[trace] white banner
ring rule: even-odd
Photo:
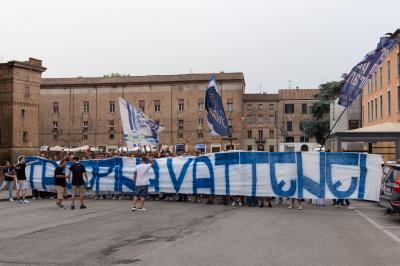
[[[351,198],[378,201],[380,184],[382,175],[381,156],[373,154],[345,153],[289,152],[255,152],[233,151],[205,155],[197,157],[193,156],[157,159],[152,170],[150,191],[172,193],[232,195],[287,197],[306,198],[310,199],[323,198],[327,199],[340,198]],[[133,171],[136,164],[140,162],[140,158],[115,157],[110,159],[98,160],[85,160],[81,161],[88,173],[91,187],[98,192],[130,192],[134,190]],[[27,176],[32,186],[39,190],[54,190],[54,173],[56,162],[38,157],[28,157],[26,162],[38,160],[35,164],[27,167]]]

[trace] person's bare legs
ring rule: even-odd
[[[143,210],[144,205],[145,197],[141,197],[140,200],[141,207]]]
[[[22,192],[22,200],[25,200],[26,193],[26,189],[23,189]]]
[[[80,186],[80,204],[81,206],[84,205],[84,190],[83,186]]]
[[[137,200],[137,196],[134,196],[133,199],[133,207],[136,208]]]
[[[76,192],[77,187],[76,186],[72,186],[71,198],[72,204],[71,202],[71,206],[75,206],[75,202]]]

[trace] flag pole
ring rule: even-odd
[[[344,113],[348,108],[347,106],[342,112],[338,118],[333,125],[328,134],[324,139],[322,144],[320,148],[320,152],[324,146],[325,147],[326,142],[329,137],[331,134],[333,130],[337,124],[339,120],[340,120]]]

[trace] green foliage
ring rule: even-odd
[[[106,77],[104,78],[109,77],[128,77],[131,75],[129,74],[121,74],[116,72],[114,73],[114,72],[112,73],[103,75],[103,77]]]
[[[313,104],[310,108],[310,110],[313,115],[313,119],[303,121],[304,130],[306,134],[310,137],[315,137],[318,143],[323,145],[325,138],[328,134],[330,130],[329,111],[330,113],[330,103],[339,96],[341,89],[345,83],[346,74],[342,74],[342,80],[338,81],[333,81],[322,84],[319,87],[321,91],[317,94],[315,96],[318,101]]]

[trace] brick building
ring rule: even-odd
[[[122,97],[141,109],[152,119],[158,121],[166,127],[160,135],[160,143],[188,151],[201,150],[208,153],[223,150],[230,143],[229,139],[211,136],[208,132],[204,102],[205,91],[211,74],[156,75],[124,77],[64,78],[41,78],[41,73],[46,70],[41,64],[40,60],[30,58],[28,62],[11,61],[0,65],[0,158],[14,158],[21,154],[37,154],[40,145],[53,146],[76,147],[86,145],[109,151],[123,146],[123,134],[119,114],[118,98]],[[306,109],[313,103],[316,90],[293,89],[287,90],[279,90],[278,94],[245,94],[245,82],[243,73],[221,73],[216,74],[218,85],[221,89],[223,103],[232,134],[234,149],[278,151],[300,148],[291,145],[305,143],[310,141],[299,127],[301,120],[310,117]]]

